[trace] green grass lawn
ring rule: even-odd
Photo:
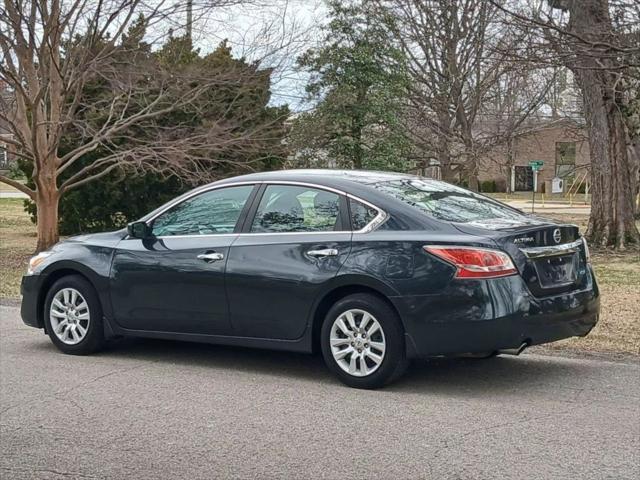
[[[615,254],[605,251],[593,251],[592,256],[602,295],[602,312],[600,322],[588,337],[571,339],[555,343],[545,348],[558,349],[583,350],[640,354],[640,253],[634,252]],[[36,243],[35,227],[23,209],[23,199],[0,199],[0,297],[18,298],[21,275],[25,272],[28,259],[35,249]],[[586,223],[586,216],[555,216],[556,220],[580,224],[583,230]]]
[[[587,337],[581,338],[574,338],[550,344],[547,348],[631,353],[636,355],[640,354],[640,255],[634,253],[622,255],[612,255],[602,252],[594,252],[592,259],[601,294],[601,314],[599,323]]]
[[[20,278],[26,270],[27,261],[34,251],[36,246],[36,237],[35,226],[30,220],[28,214],[23,210],[23,199],[0,199],[0,297],[19,297]]]

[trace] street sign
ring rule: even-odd
[[[531,161],[530,160],[529,165],[532,169],[532,170],[537,171],[541,169],[541,168],[544,164],[544,162],[540,160],[536,160],[538,161]]]
[[[529,161],[529,165],[533,172],[533,179],[532,202],[532,213],[536,212],[535,211],[535,194],[538,187],[538,172],[544,164],[544,162],[540,160]]]

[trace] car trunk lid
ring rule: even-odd
[[[587,270],[586,250],[577,226],[557,223],[553,221],[530,216],[524,216],[521,222],[513,220],[506,222],[502,220],[462,223],[456,224],[456,228],[463,232],[489,237],[503,250],[510,254],[518,270],[534,296],[545,296],[569,291],[580,288],[586,280]]]

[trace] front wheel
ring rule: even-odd
[[[321,336],[321,343],[323,355],[328,368],[345,384],[352,387],[370,389],[381,387],[400,377],[408,365],[405,349],[403,329],[398,314],[383,300],[371,294],[354,294],[339,300],[328,312],[322,327]]]
[[[56,347],[65,353],[80,355],[92,353],[100,349],[104,343],[104,336],[101,305],[93,287],[86,279],[78,275],[70,275],[57,280],[49,290],[46,297],[44,313],[47,333]]]

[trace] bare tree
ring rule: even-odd
[[[430,1],[418,2],[407,0],[377,0],[380,10],[396,19],[392,25],[393,32],[409,61],[409,67],[412,78],[410,100],[412,123],[418,127],[413,136],[419,144],[421,139],[429,140],[422,148],[435,152],[441,166],[444,178],[450,180],[462,169],[463,176],[468,177],[471,188],[477,189],[478,166],[477,161],[477,147],[473,133],[473,126],[486,94],[498,74],[497,65],[486,62],[489,26],[494,7],[483,0]]]
[[[633,168],[627,147],[630,141],[621,107],[623,103],[625,77],[628,69],[618,55],[611,55],[611,49],[606,44],[616,40],[609,14],[609,6],[607,0],[589,0],[577,5],[574,0],[569,6],[570,16],[568,31],[585,39],[589,45],[586,50],[582,45],[582,40],[574,44],[575,59],[567,63],[575,72],[583,94],[585,112],[588,124],[592,167],[592,212],[587,233],[594,240],[603,245],[611,244],[621,249],[628,243],[640,244],[640,235],[634,221],[634,194],[636,189],[637,171]],[[606,45],[597,46],[601,42]]]
[[[503,96],[505,89],[512,88],[514,80],[537,66],[519,64],[510,58],[512,44],[530,42],[528,34],[511,28],[496,18],[497,7],[486,0],[433,0],[418,2],[410,0],[373,0],[379,7],[382,17],[389,14],[394,20],[390,27],[407,58],[412,79],[409,98],[408,129],[418,147],[439,161],[443,177],[448,180],[467,180],[470,188],[477,190],[481,160],[486,152],[501,141],[508,141],[510,137],[539,106],[542,98],[538,93],[547,85],[536,84],[535,94],[528,97],[513,95],[515,91]],[[510,94],[511,105],[507,107],[507,98]],[[510,124],[502,122],[507,115]]]
[[[198,99],[216,89],[222,89],[249,75],[264,76],[266,72],[259,72],[254,61],[249,71],[227,70],[212,76],[204,76],[186,69],[158,68],[141,59],[127,45],[129,30],[138,21],[149,35],[149,48],[164,35],[176,16],[181,17],[180,2],[145,2],[140,0],[5,0],[0,12],[0,79],[8,89],[0,98],[0,119],[13,134],[8,140],[17,156],[32,166],[33,189],[2,175],[0,180],[27,194],[37,205],[38,251],[49,247],[58,240],[58,206],[60,198],[66,191],[100,178],[117,168],[149,169],[194,177],[206,176],[212,164],[228,162],[225,158],[216,156],[216,151],[227,151],[232,145],[249,149],[254,141],[269,137],[272,132],[267,124],[243,128],[242,122],[228,123],[222,107],[220,118],[208,122],[207,128],[193,131],[180,124],[166,126],[160,120],[171,111],[187,108],[198,116]],[[87,101],[85,90],[95,81],[108,85],[111,94]],[[225,7],[239,2],[235,0],[208,0],[195,3],[195,8]],[[135,129],[153,129],[157,134],[154,142],[140,141]],[[61,141],[70,131],[78,140],[71,149],[61,150]],[[88,163],[78,161],[99,150],[102,155]]]
[[[539,47],[539,55],[559,64],[564,64],[573,72],[582,94],[583,106],[589,134],[592,184],[592,203],[587,236],[596,244],[624,249],[627,245],[640,245],[640,235],[634,220],[635,206],[634,198],[638,191],[638,168],[636,150],[639,129],[632,127],[634,96],[637,96],[637,76],[640,54],[640,29],[638,19],[640,4],[639,0],[544,0],[528,12],[523,13],[510,6],[491,0],[492,4],[510,16],[512,23],[520,25],[523,30],[536,29],[542,33],[544,40]]]

